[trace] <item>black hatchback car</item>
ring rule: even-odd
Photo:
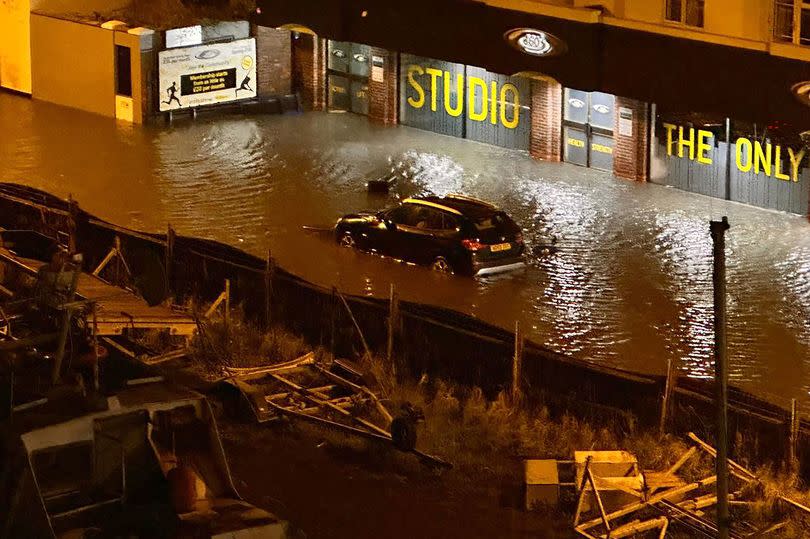
[[[484,275],[523,267],[524,244],[520,229],[505,213],[489,203],[459,195],[448,195],[444,197],[432,196],[406,199],[399,206],[379,212],[363,212],[344,216],[336,224],[335,237],[339,244],[414,263],[429,266],[434,270],[445,273],[459,273],[471,275]]]

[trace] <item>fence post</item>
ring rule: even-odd
[[[667,372],[661,408],[659,428],[659,434],[662,435],[665,433],[666,425],[669,414],[670,400],[671,396],[677,382],[677,367],[676,363],[672,358],[668,358],[667,363]]]
[[[265,295],[265,323],[267,328],[270,328],[271,324],[271,308],[273,285],[272,281],[274,273],[275,267],[270,249],[268,249],[267,254],[265,273],[264,277]]]
[[[337,303],[337,288],[333,286],[332,289],[332,299],[330,313],[330,351],[333,356],[335,356],[336,350],[336,341],[335,337],[336,325]]]
[[[334,291],[343,304],[358,335],[364,350],[364,358],[367,358],[369,361],[373,359],[373,355],[368,345],[361,328],[357,320],[354,316],[349,304],[343,295],[335,288]]]
[[[98,342],[98,334],[97,311],[96,306],[94,303],[91,308],[92,318],[92,331],[93,359],[93,388],[97,393],[100,389],[99,373],[100,367],[99,363]]]
[[[797,401],[795,398],[791,400],[791,412],[789,428],[788,464],[788,469],[792,472],[796,472],[798,469],[798,442],[800,421]]]
[[[65,348],[70,329],[70,323],[73,312],[72,307],[68,305],[74,301],[79,280],[82,270],[82,255],[76,254],[70,263],[62,267],[59,271],[64,271],[65,267],[73,267],[73,271],[72,280],[68,292],[62,305],[62,314],[57,343],[57,347],[51,374],[51,381],[53,385],[57,384],[61,377],[62,365],[65,353]]]
[[[512,381],[511,396],[513,405],[517,406],[521,404],[523,396],[522,391],[522,367],[524,342],[519,320],[515,324],[515,330],[514,351],[512,369]]]
[[[166,290],[169,297],[173,297],[174,288],[173,283],[174,250],[175,239],[176,237],[175,231],[169,223],[167,226],[166,242],[165,259],[164,263],[165,267],[166,283]]]
[[[225,279],[225,296],[224,300],[225,306],[224,319],[226,334],[227,334],[230,324],[230,279]]]
[[[394,376],[396,376],[396,366],[394,360],[394,347],[395,337],[398,332],[399,324],[399,304],[398,295],[395,288],[395,284],[391,283],[390,288],[388,326],[387,359],[389,365],[392,369]]]
[[[68,199],[68,213],[69,213],[67,225],[68,231],[68,249],[70,254],[73,254],[77,252],[77,229],[76,218],[79,211],[77,202],[73,199],[72,194],[69,194]]]

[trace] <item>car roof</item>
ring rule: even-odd
[[[452,213],[465,216],[474,219],[487,217],[499,211],[495,206],[486,202],[473,198],[460,195],[449,195],[442,197],[437,196],[415,197],[406,199],[402,203],[419,204],[429,206]]]

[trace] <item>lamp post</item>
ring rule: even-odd
[[[727,418],[727,394],[728,372],[726,328],[726,297],[725,232],[730,228],[727,217],[724,216],[721,221],[710,221],[710,230],[713,242],[713,286],[714,290],[715,378],[717,416],[717,431],[716,435],[717,453],[716,462],[718,539],[729,539],[728,480],[728,441]]]

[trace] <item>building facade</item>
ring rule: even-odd
[[[130,0],[10,0],[0,3],[0,87],[41,100],[133,123],[142,123],[166,113],[240,101],[258,103],[290,94],[291,80],[291,34],[287,31],[253,27],[247,20],[211,22],[181,28],[153,29],[103,17],[99,12],[112,10],[125,19],[131,5]],[[287,105],[276,98],[277,109]]]
[[[440,133],[523,150],[540,159],[569,162],[612,172],[618,177],[660,183],[713,196],[804,215],[810,214],[810,181],[803,135],[810,120],[810,23],[810,4],[789,0],[459,0],[398,2],[346,0],[259,1],[255,23],[293,31],[293,84],[309,108],[345,110],[369,116],[372,121],[399,123]]]

